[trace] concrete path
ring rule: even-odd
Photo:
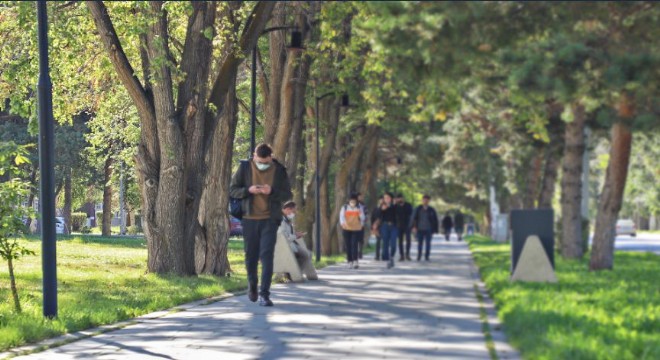
[[[365,259],[358,270],[348,269],[344,264],[329,267],[319,271],[320,281],[274,286],[272,297],[276,307],[264,308],[248,301],[244,294],[206,305],[199,305],[158,318],[148,319],[122,329],[81,340],[19,359],[223,359],[490,359],[480,318],[481,306],[475,295],[475,274],[470,253],[465,243],[435,239],[430,262],[398,262],[393,269],[387,270],[384,263]],[[518,358],[518,354],[494,334],[500,358]]]

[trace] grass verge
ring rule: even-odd
[[[59,317],[55,319],[44,319],[42,315],[42,302],[41,243],[39,237],[29,237],[21,241],[26,247],[36,252],[37,256],[26,256],[15,263],[18,289],[24,311],[20,314],[14,313],[9,286],[8,270],[5,263],[0,270],[0,347],[0,352],[15,347],[63,334],[119,322],[152,312],[170,308],[188,302],[247,289],[242,239],[230,239],[228,258],[233,272],[231,277],[221,278],[210,276],[186,277],[146,273],[147,252],[144,240],[139,238],[88,236],[58,236],[57,250],[58,272],[58,293]],[[319,268],[342,261],[344,256],[324,257],[315,265]]]
[[[660,359],[660,257],[654,254],[619,252],[615,254],[615,271],[588,272],[588,255],[582,260],[565,260],[556,255],[556,272],[559,282],[555,284],[509,282],[510,245],[496,243],[485,237],[473,236],[467,238],[483,279],[498,309],[498,315],[503,323],[505,332],[511,344],[519,350],[525,359]]]

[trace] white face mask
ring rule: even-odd
[[[293,220],[295,218],[295,214],[288,214],[287,217],[289,220]]]
[[[270,163],[265,163],[267,164],[256,162],[256,166],[260,171],[264,171],[268,169],[271,165]]]

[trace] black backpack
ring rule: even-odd
[[[229,214],[233,217],[237,219],[241,220],[244,214],[242,205],[243,199],[235,198],[230,196],[229,201]],[[239,171],[242,167],[243,172],[249,171],[248,165],[248,161],[244,160],[241,160],[239,166]]]

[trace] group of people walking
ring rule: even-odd
[[[430,258],[432,234],[440,233],[440,224],[447,242],[450,238],[452,227],[456,231],[459,241],[462,241],[462,235],[464,224],[464,217],[462,213],[458,212],[453,219],[448,212],[440,221],[437,212],[430,204],[431,196],[424,195],[421,204],[415,208],[406,201],[401,193],[396,196],[387,191],[380,199],[378,204],[371,215],[371,232],[377,237],[376,248],[376,260],[387,261],[387,268],[393,268],[398,242],[399,256],[399,261],[412,260],[410,256],[411,243],[411,235],[415,235],[418,243],[417,261],[421,261],[422,255],[427,262]],[[344,243],[346,247],[347,259],[349,268],[357,269],[364,238],[364,233],[368,212],[362,200],[360,193],[350,195],[349,202],[340,209],[340,223],[343,230]]]
[[[278,232],[286,239],[300,264],[311,264],[311,254],[298,240],[305,234],[295,231],[292,222],[296,212],[296,204],[290,201],[293,196],[285,167],[272,157],[272,147],[263,143],[257,146],[251,159],[243,161],[232,177],[229,192],[231,199],[232,215],[236,211],[242,219],[246,268],[248,275],[248,298],[262,306],[274,306],[269,296],[273,272],[274,250]],[[364,244],[367,220],[371,220],[371,232],[377,237],[376,260],[387,260],[387,268],[393,268],[398,239],[399,261],[410,260],[411,234],[415,235],[418,241],[418,262],[422,256],[429,261],[432,235],[438,233],[442,224],[447,242],[453,226],[461,241],[464,223],[463,216],[460,212],[453,219],[447,214],[440,222],[436,210],[429,205],[430,195],[423,195],[422,203],[414,209],[400,194],[395,197],[392,193],[386,192],[379,201],[370,218],[361,194],[352,194],[345,205],[340,210],[340,219],[349,267],[358,270]],[[258,276],[258,265],[260,261],[262,266],[260,286]],[[312,277],[316,278],[316,273],[308,269]]]

